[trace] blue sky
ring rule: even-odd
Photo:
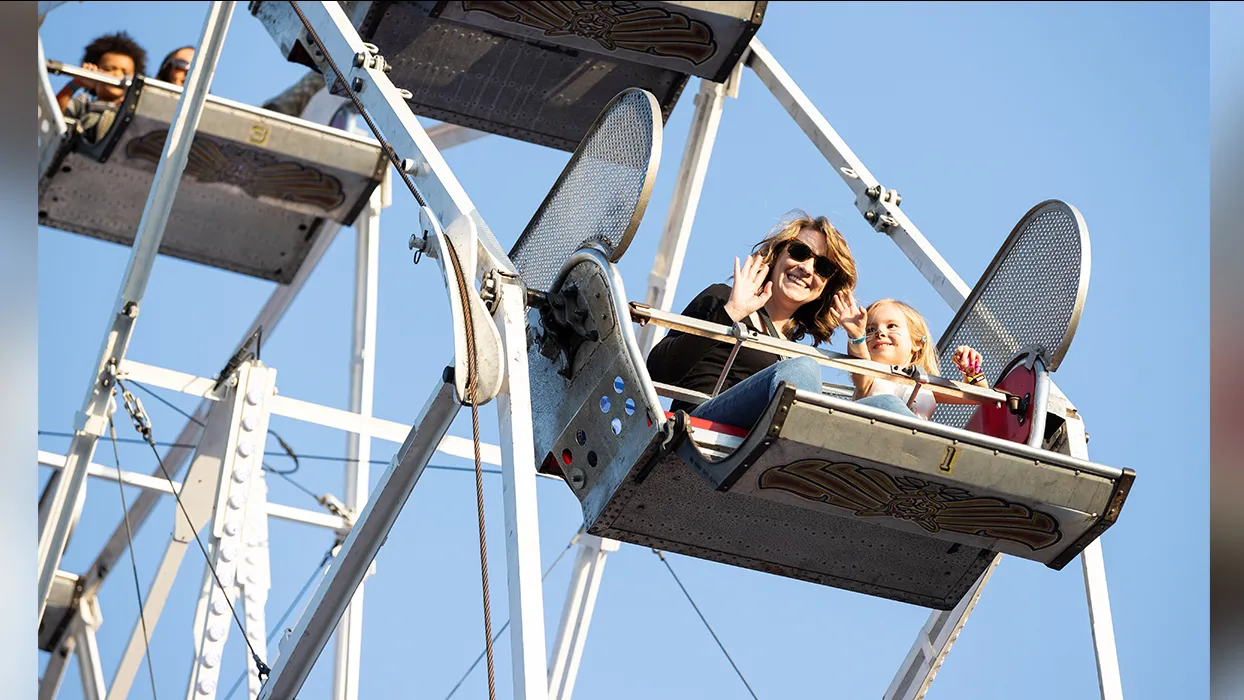
[[[1092,236],[1093,277],[1077,337],[1055,379],[1085,416],[1093,461],[1136,470],[1138,479],[1119,521],[1103,538],[1124,688],[1128,698],[1199,697],[1208,693],[1208,385],[1199,378],[1210,356],[1197,331],[1208,324],[1208,7],[1203,4],[1039,4],[771,3],[758,36],[881,182],[903,193],[903,209],[969,284],[974,283],[1018,218],[1039,201],[1057,197],[1080,208]],[[830,216],[847,237],[860,268],[859,298],[898,297],[916,305],[939,334],[953,315],[896,247],[861,220],[848,189],[754,76],[745,72],[739,99],[727,102],[676,298],[679,309],[706,285],[726,279],[732,263],[792,207]],[[759,697],[880,697],[928,613],[920,608],[673,555],[673,565]],[[473,486],[470,475],[429,470],[410,499],[367,584],[361,696],[443,698],[483,647]],[[1079,560],[1058,573],[1031,562],[1007,558],[998,569],[927,698],[1095,697],[1096,676]],[[579,698],[746,697],[746,691],[655,555],[625,544],[608,562],[576,689]],[[39,233],[39,429],[71,430],[128,257],[128,248],[42,228]],[[412,266],[405,243],[418,210],[398,188],[383,219],[375,413],[382,418],[411,423],[452,350],[444,291],[434,265]],[[163,257],[156,263],[129,358],[213,377],[273,287],[267,282]],[[282,394],[344,409],[347,399],[354,235],[344,229],[265,347]],[[446,152],[447,161],[505,247],[512,243],[564,166],[568,153],[490,136]],[[168,50],[197,41],[208,3],[70,3],[50,14],[40,31],[47,57],[72,63],[98,34],[126,28],[147,48],[153,67]],[[239,3],[211,92],[255,105],[293,83],[304,69],[284,62],[265,30]],[[666,125],[661,168],[646,218],[620,267],[631,299],[641,299],[693,111],[694,78]],[[156,632],[152,652],[160,695],[183,693],[189,672],[193,610],[203,565],[191,550]],[[270,623],[280,616],[330,544],[332,535],[306,526],[271,523],[274,583],[267,610]],[[61,567],[82,572],[121,517],[116,485],[91,481],[87,506]],[[118,570],[102,591],[101,658],[110,681],[138,610],[128,571]],[[579,506],[564,484],[542,479],[538,487],[543,566],[550,564],[582,522]],[[500,479],[486,481],[494,630],[507,618]],[[343,434],[276,418],[272,426],[302,454],[343,455]],[[146,588],[172,524],[172,504],[165,501],[136,540],[140,576]],[[568,554],[545,581],[545,621],[551,646],[571,568]],[[306,461],[297,477],[315,492],[341,493],[341,465]],[[299,697],[330,698],[331,647]],[[148,400],[157,440],[173,440],[182,419]],[[271,500],[315,509],[307,495],[270,478]],[[508,635],[497,644],[498,697],[510,697]],[[122,466],[148,474],[154,467],[149,451],[122,445]],[[243,647],[233,632],[222,678],[230,682],[243,667]],[[481,666],[455,697],[481,697],[487,692]],[[484,439],[496,444],[495,410],[482,410]],[[44,436],[40,448],[63,453],[68,440]],[[450,433],[470,437],[469,414],[464,411]],[[386,460],[397,446],[376,440],[372,455]],[[61,697],[79,697],[74,668]],[[111,447],[101,443],[95,461],[112,465]],[[186,409],[196,405],[188,396],[161,394]],[[144,672],[130,697],[149,697]]]

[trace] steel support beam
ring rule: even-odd
[[[153,638],[162,612],[187,550],[197,535],[211,520],[220,486],[221,470],[229,440],[230,423],[240,398],[236,390],[230,389],[225,400],[213,406],[203,435],[187,473],[185,484],[177,490],[181,506],[174,509],[171,534],[151,585],[145,596],[143,608],[133,626],[129,640],[108,691],[108,700],[123,700],[127,697],[144,657],[147,646]]]
[[[1112,618],[1101,539],[1097,538],[1081,552],[1081,559],[1099,682],[1099,690],[1102,700],[1123,700],[1123,692]],[[1064,423],[1065,439],[1063,446],[1066,453],[1077,458],[1088,460],[1087,439],[1083,422],[1077,417],[1069,417]]]
[[[409,433],[409,426],[399,423],[278,395],[270,401],[270,409],[273,414],[354,433],[366,433],[375,438],[401,444]],[[121,376],[146,385],[178,391],[209,400],[217,400],[217,396],[208,390],[213,380],[128,360],[121,364]],[[473,459],[473,446],[471,440],[447,435],[437,449],[440,453],[465,459]],[[501,466],[501,452],[497,445],[482,444],[481,449],[482,461],[486,464]]]
[[[408,178],[420,206],[425,251],[436,260],[445,278],[454,325],[454,377],[459,398],[465,396],[467,375],[466,326],[469,320],[475,340],[476,403],[484,404],[498,394],[501,378],[499,336],[474,285],[479,277],[497,271],[517,275],[517,271],[408,105],[403,94],[386,75],[384,57],[375,53],[375,47],[364,43],[337,1],[303,2],[291,0],[289,10],[298,15],[296,21],[272,32],[297,32],[291,39],[302,42],[332,90],[344,90],[337,71],[361,105],[370,126],[387,145],[386,152]],[[463,290],[453,279],[458,275],[466,282]],[[417,233],[410,242],[415,247]]]
[[[129,262],[105,338],[80,411],[75,418],[74,437],[68,450],[65,477],[57,486],[49,513],[48,524],[39,540],[38,616],[42,618],[55,572],[59,567],[86,484],[86,473],[99,437],[103,435],[112,387],[110,369],[121,362],[130,341],[145,291],[210,86],[212,75],[221,52],[234,2],[215,2],[211,5],[185,87],[177,107],[136,235]]]
[[[553,660],[549,671],[548,690],[550,700],[571,700],[573,690],[599,588],[602,580],[605,561],[609,552],[618,551],[619,542],[583,533],[580,537],[579,547],[570,581],[566,600],[553,653]]]
[[[535,455],[527,350],[524,289],[520,284],[512,282],[498,285],[494,319],[501,331],[505,365],[502,389],[497,398],[497,405],[502,461],[507,563],[514,698],[524,700],[547,697],[547,670],[537,504]]]
[[[214,478],[206,477],[197,487],[197,512],[188,507],[189,515],[178,519],[174,537],[190,539],[201,529],[209,553],[195,621],[195,659],[190,671],[186,694],[187,700],[212,700],[219,684],[220,662],[229,635],[237,624],[233,616],[247,572],[247,543],[255,538],[254,520],[266,518],[266,487],[262,479],[263,446],[267,435],[270,413],[268,405],[276,390],[276,371],[256,360],[243,363],[238,369],[236,387],[222,408],[224,431],[223,448],[216,452],[204,450],[208,458],[216,454]],[[259,654],[262,646],[252,639],[250,643]]]
[[[83,696],[85,700],[103,700],[106,687],[99,655],[96,631],[102,623],[102,616],[99,611],[98,602],[94,599],[84,599],[79,602],[78,616],[74,623],[74,649],[76,654],[83,687]]]
[[[271,575],[268,524],[262,508],[249,508],[243,533],[244,539],[237,577],[242,601],[239,613],[244,616],[245,633],[256,653],[263,659],[271,659],[267,646],[266,625],[266,605],[271,585]],[[249,698],[256,698],[262,686],[258,667],[248,653],[246,663]],[[252,503],[261,505],[267,503],[267,487],[265,474],[261,471],[254,475],[252,490]]]
[[[281,648],[268,679],[259,695],[260,700],[287,699],[296,696],[358,586],[362,581],[434,451],[460,408],[453,383],[446,381],[438,384],[421,411],[409,435],[372,493],[371,498],[334,559],[286,644]]]
[[[67,670],[69,656],[74,653],[75,641],[75,636],[71,633],[66,635],[52,653],[39,684],[38,700],[54,700],[57,696]]]
[[[42,178],[53,155],[57,152],[67,132],[67,127],[53,91],[48,74],[42,41],[40,36],[38,42],[39,100],[39,144],[38,177]]]
[[[933,611],[918,635],[902,665],[883,696],[884,700],[919,700],[924,697],[980,598],[984,586],[1001,560],[1001,555],[996,555],[984,572],[955,608],[949,611]]]
[[[382,61],[376,61],[338,2],[291,2],[297,12],[301,13],[324,47],[324,51],[342,72],[380,133],[393,148],[408,174],[461,257],[464,273],[469,281],[476,279],[478,257],[484,257],[483,271],[499,268],[513,272],[513,266],[429,136],[413,114],[401,93],[384,72]],[[331,87],[338,81],[327,59],[312,43],[307,48]],[[454,222],[464,217],[473,221],[474,227],[455,227]],[[308,34],[300,29],[301,38]]]
[[[379,261],[380,221],[381,212],[386,205],[383,186],[374,191],[370,201],[356,222],[356,244],[349,410],[366,418],[372,418],[375,372],[375,350]],[[358,700],[361,659],[361,643],[364,587],[361,582],[338,624],[336,637],[333,700]],[[344,488],[345,505],[353,512],[359,512],[366,505],[370,482],[371,434],[366,432],[346,434],[346,468]]]
[[[691,233],[713,147],[717,134],[727,89],[725,84],[700,79],[700,92],[695,96],[695,108],[688,137],[674,186],[673,195],[650,275],[644,301],[649,306],[665,311],[671,310],[687,246]],[[637,340],[645,357],[664,335],[664,329],[648,323],[641,328]]]
[[[143,490],[144,494],[151,495],[157,498],[161,495],[170,495],[176,491],[180,493],[182,482],[174,481],[171,485],[162,475],[158,477],[124,471],[119,476],[115,467],[109,467],[92,462],[88,469],[88,476],[112,482],[120,482]],[[313,511],[269,502],[267,506],[268,517],[344,532],[350,528],[350,522],[341,516]],[[66,457],[45,451],[38,451],[39,464],[59,471],[63,469]]]

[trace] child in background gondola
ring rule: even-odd
[[[106,134],[112,126],[118,106],[125,96],[126,89],[76,77],[57,94],[57,101],[65,116],[74,119],[88,140],[95,143]],[[82,63],[83,68],[108,74],[123,79],[145,74],[146,51],[124,31],[102,36],[94,40],[85,48]],[[76,95],[79,89],[85,91]]]

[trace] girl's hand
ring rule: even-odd
[[[968,346],[960,346],[953,352],[952,361],[965,377],[975,375],[982,371],[982,357],[979,352]]]
[[[725,309],[733,321],[737,322],[764,307],[772,295],[772,282],[768,280],[769,267],[759,254],[750,255],[740,269],[739,259],[735,257],[734,268],[733,287]]]
[[[852,290],[846,290],[835,294],[832,300],[831,315],[848,334],[851,338],[859,338],[865,336],[866,326],[866,312],[858,303]]]

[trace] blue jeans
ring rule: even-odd
[[[795,357],[778,362],[740,382],[691,411],[691,416],[702,419],[748,429],[754,425],[764,411],[780,384],[784,381],[793,385],[798,389],[819,394],[822,386],[820,365],[810,357]]]
[[[914,413],[908,408],[903,400],[897,396],[890,394],[881,394],[867,397],[856,400],[856,402],[865,405],[880,409],[897,413],[911,417],[916,417]]]

